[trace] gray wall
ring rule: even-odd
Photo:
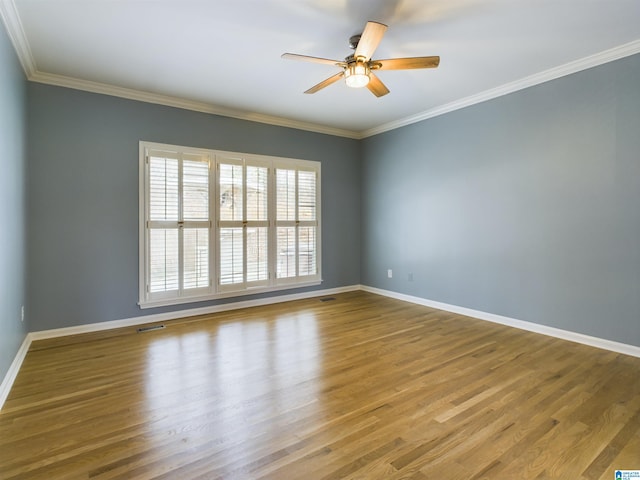
[[[423,122],[359,141],[238,120],[39,84],[28,84],[29,152],[28,279],[30,330],[34,331],[132,317],[166,311],[171,308],[141,310],[137,307],[138,263],[138,140],[316,160],[323,164],[323,289],[358,283],[640,346],[640,134],[640,56],[634,56]],[[1,205],[22,204],[24,113],[20,108],[24,82],[6,39],[2,42],[2,99],[12,107],[2,109],[4,159],[2,195],[12,196]],[[2,302],[2,322],[6,322],[0,367],[5,368],[26,332],[15,318],[25,295],[22,287],[24,220],[20,205],[3,213],[16,228],[2,231],[0,280],[7,284],[9,299]],[[216,303],[175,306],[179,310]],[[394,279],[385,278],[388,267],[394,269]]]
[[[0,26],[0,227],[0,383],[5,376],[27,332],[27,324],[21,322],[21,308],[25,301],[25,282],[26,260],[25,237],[26,227],[25,208],[26,142],[26,80],[11,43],[5,32],[4,28]]]
[[[315,290],[358,284],[360,279],[360,143],[355,140],[250,122],[40,84],[30,83],[28,88],[29,108],[29,249],[30,267],[28,271],[31,320],[30,328],[34,331],[127,318],[173,310],[182,310],[214,304],[210,302],[166,308],[140,310],[137,305],[138,283],[138,142],[142,140],[181,145],[322,161],[322,227],[323,283]],[[294,293],[304,290],[288,290],[283,293]]]
[[[640,54],[364,140],[363,169],[362,284],[640,346]],[[394,269],[393,279],[386,278],[388,268]]]

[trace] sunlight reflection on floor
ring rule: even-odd
[[[313,314],[304,312],[274,318],[221,323],[213,328],[181,335],[168,331],[151,342],[148,347],[145,386],[148,414],[154,418],[153,430],[165,438],[180,435],[183,441],[200,443],[204,441],[217,442],[228,456],[230,447],[240,456],[243,450],[251,448],[252,440],[280,432],[303,415],[307,417],[319,408],[318,400],[322,371],[322,354],[317,321]],[[187,425],[181,422],[181,418],[188,418],[191,423]]]

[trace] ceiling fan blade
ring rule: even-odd
[[[418,57],[400,58],[380,60],[373,60],[371,63],[371,68],[379,70],[401,70],[410,69],[433,68],[438,67],[440,60],[440,56],[432,56],[428,57]]]
[[[366,61],[370,60],[374,52],[378,46],[387,28],[386,25],[376,22],[368,21],[361,36],[354,54],[354,58],[364,57]]]
[[[304,92],[306,94],[311,94],[315,93],[324,88],[336,82],[341,79],[344,75],[344,71],[342,71],[326,79],[314,86]]]
[[[281,58],[295,60],[299,60],[309,62],[324,64],[332,65],[342,67],[346,66],[346,63],[342,61],[316,57],[304,55],[295,54],[291,53],[285,53],[281,55]]]
[[[372,93],[378,97],[383,96],[391,92],[389,90],[377,76],[370,72],[370,80],[367,87]]]

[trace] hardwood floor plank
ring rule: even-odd
[[[638,425],[640,425],[640,409],[634,415],[618,432],[612,440],[604,447],[600,453],[587,468],[583,473],[583,477],[587,479],[592,480],[600,478],[607,468],[616,458],[621,451],[628,445],[635,435],[639,432]],[[640,446],[636,452],[640,460]]]
[[[640,428],[636,430],[635,435],[634,435],[610,464],[603,467],[603,471],[598,480],[603,480],[607,478],[611,478],[614,474],[615,470],[638,470],[637,466],[639,457],[638,452],[640,452]]]
[[[312,299],[166,322],[166,329],[140,334],[131,328],[33,342],[0,416],[0,479],[129,479],[390,479],[561,479],[602,480],[612,478],[614,469],[640,469],[640,359],[362,292],[348,292],[327,303]]]

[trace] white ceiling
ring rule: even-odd
[[[640,52],[640,0],[4,0],[0,0],[0,11],[29,79],[272,123],[360,138],[605,62]],[[392,93],[378,99],[366,89],[349,89],[341,81],[311,96],[302,91],[339,71],[336,67],[281,59],[281,53],[290,52],[341,60],[351,52],[348,46],[349,36],[361,32],[367,20],[379,21],[390,26],[373,58],[441,55],[439,69],[378,72]]]

